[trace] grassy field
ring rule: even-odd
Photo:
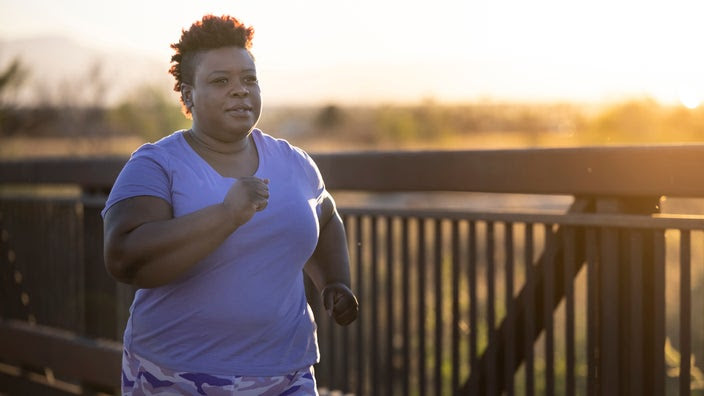
[[[514,149],[530,147],[565,147],[574,146],[574,142],[568,137],[556,137],[549,134],[527,136],[520,132],[478,132],[469,135],[446,137],[433,141],[400,141],[364,142],[342,137],[308,136],[292,136],[286,137],[290,142],[312,153],[347,151],[382,150],[443,150],[472,149]],[[33,137],[19,136],[17,137],[0,137],[0,159],[13,159],[33,157],[122,155],[126,156],[148,140],[139,136],[76,137]],[[264,131],[278,137],[275,131]]]
[[[426,102],[415,105],[394,105],[359,107],[330,104],[321,106],[298,107],[294,106],[264,107],[258,127],[276,137],[283,138],[311,152],[363,150],[479,149],[647,144],[696,143],[704,142],[704,107],[695,109],[661,105],[646,98],[608,105],[594,106],[561,103],[553,104],[507,103],[482,102],[450,105]],[[181,113],[178,105],[154,93],[133,102],[127,102],[112,108],[0,108],[0,158],[15,158],[23,156],[128,154],[143,142],[156,140],[176,130],[190,127],[190,122]]]

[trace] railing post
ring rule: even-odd
[[[83,188],[81,199],[83,210],[84,265],[85,297],[85,334],[90,337],[104,338],[118,340],[117,319],[116,282],[107,273],[104,266],[103,251],[103,227],[100,213],[105,201],[106,193],[102,191]]]
[[[599,283],[595,309],[598,320],[594,335],[596,351],[589,351],[599,358],[593,362],[599,367],[588,372],[598,375],[593,380],[597,383],[602,395],[618,395],[664,395],[664,366],[663,362],[664,339],[664,296],[664,277],[658,275],[664,264],[656,252],[656,237],[665,238],[662,233],[655,232],[651,238],[643,238],[639,232],[604,227],[600,231],[599,274],[595,274]],[[602,198],[596,200],[596,212],[615,214],[651,214],[659,212],[659,197]]]

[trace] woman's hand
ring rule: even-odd
[[[337,282],[325,286],[322,292],[322,297],[325,308],[330,316],[340,325],[346,326],[354,321],[358,315],[358,302],[353,292],[343,283]]]
[[[244,177],[238,179],[229,190],[223,201],[224,206],[228,209],[228,213],[232,214],[235,224],[239,226],[249,221],[255,213],[266,208],[269,196],[268,179],[262,179],[255,177]]]

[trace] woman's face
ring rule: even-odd
[[[259,119],[261,112],[261,95],[254,62],[247,50],[243,48],[232,46],[203,51],[197,58],[194,76],[194,82],[193,86],[184,84],[184,93],[186,100],[190,100],[194,127],[199,131],[226,141],[243,138],[250,132]]]

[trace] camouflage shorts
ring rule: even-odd
[[[154,363],[125,350],[123,354],[122,367],[122,395],[138,396],[143,395],[204,395],[253,396],[268,395],[277,396],[290,395],[301,396],[318,395],[312,367],[283,376],[263,377],[235,376],[215,376],[203,373],[187,372],[179,372],[160,367]]]

